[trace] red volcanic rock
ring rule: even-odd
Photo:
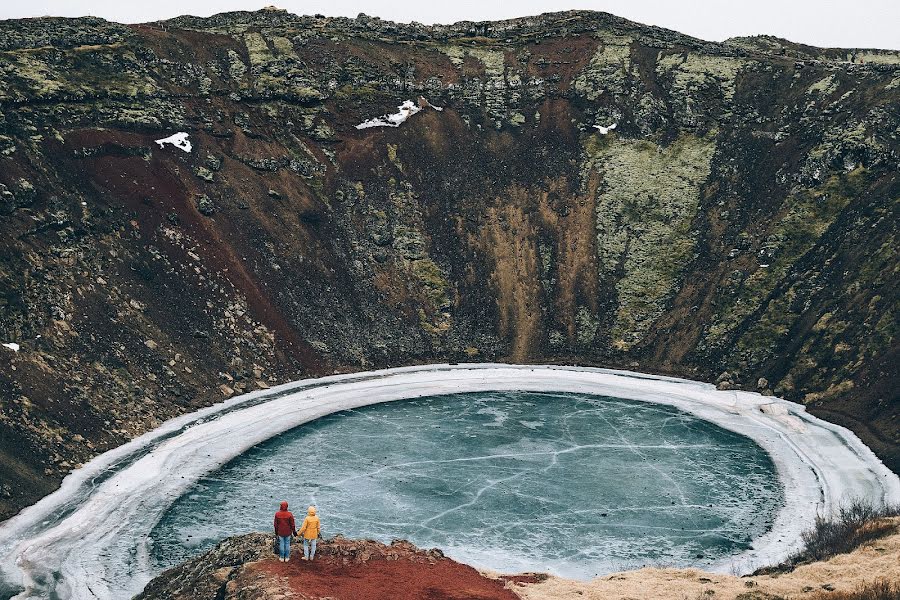
[[[213,600],[258,600],[296,598],[306,600],[379,600],[386,599],[471,600],[515,600],[519,598],[507,585],[507,579],[493,579],[468,566],[444,557],[440,549],[423,550],[406,541],[396,540],[388,545],[369,540],[351,540],[339,536],[320,543],[315,561],[302,561],[299,546],[294,545],[291,560],[287,563],[278,562],[271,550],[271,535],[252,534],[225,540],[212,550],[162,574],[152,581],[138,598],[142,600]]]

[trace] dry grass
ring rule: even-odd
[[[807,600],[900,600],[900,582],[896,581],[892,582],[882,578],[871,583],[859,585],[852,591],[846,592],[834,591],[836,592],[821,591]]]

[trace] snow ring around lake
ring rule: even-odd
[[[566,392],[600,395],[669,405],[752,439],[772,456],[786,498],[771,530],[754,541],[752,550],[715,567],[715,571],[744,573],[782,559],[800,546],[800,532],[812,525],[816,514],[828,514],[847,498],[865,498],[876,504],[900,500],[900,481],[852,432],[807,414],[802,405],[743,391],[718,391],[711,384],[628,372],[582,367],[468,364],[407,367],[305,380],[247,394],[173,420],[123,446],[99,456],[67,477],[59,490],[0,525],[0,595],[19,592],[18,598],[46,597],[54,593],[61,598],[120,598],[138,593],[153,575],[148,547],[149,532],[172,503],[202,477],[262,441],[332,412],[383,402],[452,393],[489,391]]]

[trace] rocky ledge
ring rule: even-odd
[[[211,550],[183,564],[166,571],[149,583],[137,600],[254,600],[295,598],[303,600],[349,598],[357,600],[394,598],[513,600],[519,597],[508,588],[519,583],[542,581],[546,576],[489,577],[470,567],[446,558],[439,549],[423,550],[404,540],[395,540],[389,546],[370,540],[353,540],[337,536],[320,544],[315,561],[303,562],[295,545],[291,559],[287,564],[276,561],[271,534],[255,533],[226,539]]]

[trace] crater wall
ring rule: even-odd
[[[94,19],[31,19],[0,24],[0,342],[20,344],[18,352],[0,347],[0,517],[7,517],[55,488],[69,469],[171,418],[243,392],[315,375],[438,361],[505,361],[601,365],[683,376],[784,397],[855,431],[896,472],[898,464],[897,250],[900,60],[894,51],[814,49],[769,37],[711,43],[599,13],[573,12],[500,22],[428,27],[396,24],[373,18],[327,19],[268,10],[127,26]],[[406,99],[423,108],[396,127],[355,128],[368,119],[395,112]],[[187,132],[191,152],[154,141]]]

